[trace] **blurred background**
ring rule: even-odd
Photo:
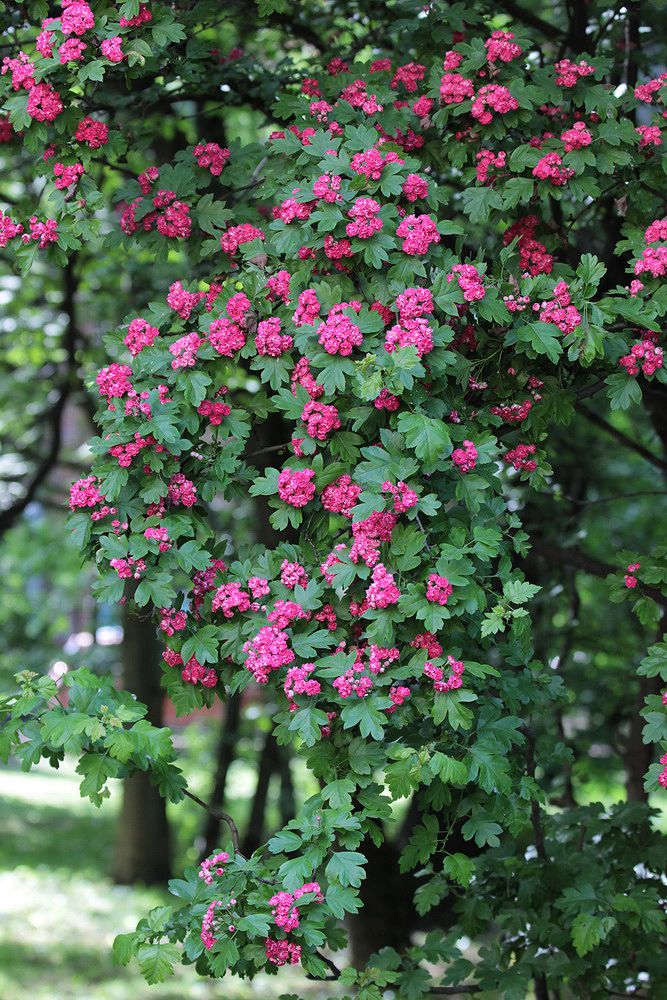
[[[116,213],[101,214],[101,239],[58,268],[42,254],[25,277],[16,275],[9,254],[0,253],[0,578],[1,692],[12,691],[14,672],[27,669],[59,675],[79,665],[112,674],[148,704],[152,721],[172,726],[190,789],[215,806],[230,806],[241,825],[244,851],[251,851],[290,817],[315,786],[270,734],[271,708],[255,693],[194,717],[181,717],[160,691],[160,647],[151,622],[124,619],[121,607],[94,603],[90,590],[96,568],[84,561],[65,528],[69,482],[87,473],[90,460],[86,442],[94,432],[94,374],[106,361],[105,338],[127,314],[154,298],[163,299],[168,285],[189,272],[183,248],[158,264],[139,249],[105,240],[119,226]],[[540,494],[516,480],[511,485],[513,502],[535,544],[524,567],[529,579],[544,587],[534,606],[536,654],[562,675],[571,694],[570,708],[553,721],[579,763],[550,779],[554,804],[643,800],[642,779],[653,752],[642,744],[638,711],[647,692],[634,670],[658,631],[649,607],[640,623],[625,604],[610,604],[607,573],[622,574],[627,563],[653,546],[657,512],[664,510],[667,426],[649,397],[648,406],[610,415],[594,398],[578,409],[568,427],[555,426],[548,448],[553,472]],[[99,811],[80,798],[73,766],[67,761],[58,772],[39,766],[28,775],[13,765],[0,771],[0,995],[8,1000],[115,1000],[119,998],[270,998],[294,988],[303,997],[329,996],[285,968],[279,980],[257,979],[254,984],[198,982],[187,968],[163,986],[147,987],[134,969],[115,968],[109,953],[114,935],[132,929],[140,915],[164,898],[166,879],[218,846],[220,830],[192,801],[167,808],[147,782],[117,787]],[[132,170],[169,161],[177,151],[199,140],[250,143],[267,134],[277,78],[286,80],[318,50],[328,5],[313,5],[319,14],[261,26],[235,3],[229,13],[199,39],[227,61],[229,82],[223,103],[201,94],[166,117],[158,106],[141,109],[154,120]],[[42,195],[43,182],[34,176],[34,160],[18,145],[0,144],[0,204],[14,206],[22,218]],[[272,543],[265,510],[249,497],[246,503],[218,508],[219,529],[234,552],[253,540]],[[362,952],[383,943],[358,924],[352,931]],[[102,180],[107,206],[124,178],[109,172]],[[600,233],[582,234],[582,241],[594,252]],[[364,893],[376,892],[378,875],[371,872]],[[341,20],[356,4],[339,4]]]

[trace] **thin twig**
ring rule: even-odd
[[[239,842],[240,844],[239,832],[235,822],[231,816],[225,812],[211,807],[203,800],[193,793],[184,788],[184,794],[193,801],[221,822],[225,823],[229,829],[235,854],[240,855]]]

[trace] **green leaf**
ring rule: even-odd
[[[609,916],[597,916],[584,913],[580,913],[574,918],[571,929],[572,940],[578,955],[582,957],[594,949],[609,933],[617,923],[616,918]]]
[[[113,942],[112,949],[112,954],[114,962],[119,965],[127,966],[134,956],[136,947],[136,935],[133,933],[124,933],[116,936]]]
[[[556,363],[559,357],[563,352],[563,347],[559,337],[560,330],[554,324],[537,321],[523,326],[513,331],[506,339],[507,344],[516,343],[529,345],[536,354],[547,356],[551,362]]]
[[[80,786],[80,793],[82,797],[87,797],[96,805],[100,806],[104,798],[108,798],[110,793],[106,783],[109,777],[114,777],[117,773],[118,765],[113,759],[101,754],[89,752],[82,756],[76,768],[77,773],[83,776]]]
[[[349,729],[358,724],[363,737],[371,736],[372,739],[381,740],[385,734],[383,726],[386,722],[386,716],[365,698],[360,698],[355,703],[346,705],[341,713],[341,717],[345,729]]]
[[[472,816],[462,827],[462,832],[465,840],[469,840],[473,839],[479,848],[486,846],[497,847],[501,844],[498,836],[502,831],[502,827],[497,823],[481,815],[477,814]]]
[[[463,785],[467,782],[468,776],[468,770],[464,763],[437,751],[432,756],[429,765],[431,771],[447,784]]]
[[[141,972],[149,985],[166,981],[174,972],[173,966],[179,961],[179,952],[176,946],[170,943],[142,944],[137,950],[136,955]]]
[[[366,874],[363,866],[366,861],[365,855],[357,852],[339,851],[332,854],[325,871],[328,880],[335,879],[344,887],[350,886],[358,888]]]
[[[642,397],[642,391],[636,379],[624,373],[615,373],[607,378],[605,382],[608,387],[608,395],[612,410],[624,410],[629,408],[633,404],[640,404]]]
[[[398,429],[405,436],[406,446],[428,465],[434,465],[451,454],[453,449],[450,436],[447,427],[443,421],[428,417],[421,413],[402,413],[398,420]]]

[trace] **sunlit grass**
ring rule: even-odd
[[[113,849],[114,827],[120,799],[120,787],[113,788],[111,799],[99,810],[81,798],[73,763],[66,762],[58,772],[42,765],[29,774],[16,770],[0,770],[0,997],[10,1000],[221,1000],[273,1000],[282,993],[294,991],[301,997],[316,1000],[333,996],[287,968],[277,977],[259,976],[251,985],[228,977],[223,983],[201,980],[191,968],[178,968],[173,979],[159,986],[147,986],[135,968],[118,968],[111,960],[111,945],[116,934],[132,929],[146,910],[165,901],[167,893],[153,888],[116,886],[108,876]],[[247,799],[252,784],[235,780],[233,791],[241,800],[241,789]],[[182,851],[187,838],[175,817]]]

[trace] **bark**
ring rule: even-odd
[[[239,735],[241,711],[241,695],[237,693],[232,695],[226,705],[225,716],[222,725],[216,753],[216,770],[212,789],[208,803],[213,810],[219,810],[224,806],[226,786],[229,770],[235,758]],[[201,857],[207,857],[214,852],[219,845],[221,826],[220,817],[208,812],[203,830],[204,845]]]
[[[401,952],[410,942],[410,935],[418,919],[412,903],[414,881],[401,875],[399,868],[399,849],[394,843],[386,840],[378,847],[368,838],[359,849],[367,856],[366,877],[361,886],[360,894],[363,910],[349,920],[350,941],[352,965],[359,970],[364,967],[373,953],[384,947],[392,947]]]
[[[244,855],[250,855],[262,844],[265,826],[265,818],[270,781],[277,768],[279,749],[273,734],[269,733],[266,737],[259,758],[257,783],[251,809],[249,820],[243,843],[243,851]]]
[[[642,733],[645,721],[639,712],[645,707],[646,698],[653,694],[660,694],[661,686],[661,677],[647,678],[642,676],[633,712],[630,721],[630,729],[624,748],[623,756],[626,775],[625,783],[627,800],[645,803],[649,800],[644,787],[644,780],[646,772],[655,759],[655,745],[643,743]]]
[[[123,787],[123,799],[116,837],[113,872],[115,881],[122,884],[141,882],[148,884],[164,883],[170,877],[170,833],[167,818],[165,801],[151,782],[147,774],[138,773],[125,780]],[[162,692],[160,687],[161,667],[160,646],[152,623],[132,616],[125,610],[123,619],[124,637],[122,649],[123,687],[133,692],[148,708],[147,718],[153,725],[160,726],[162,722]]]

